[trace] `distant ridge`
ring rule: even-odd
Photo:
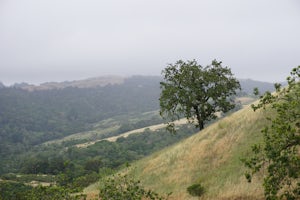
[[[266,82],[262,81],[258,81],[250,79],[238,79],[239,81],[243,92],[247,94],[253,94],[253,89],[255,88],[259,88],[260,93],[263,93],[267,91],[274,91],[274,83]]]
[[[0,83],[0,89],[3,88],[5,88],[5,86],[1,81]]]
[[[126,78],[125,77],[117,76],[103,76],[101,77],[97,77],[80,80],[69,81],[61,82],[49,82],[43,83],[37,86],[35,85],[30,85],[26,83],[16,84],[13,85],[13,87],[20,88],[26,90],[32,91],[39,90],[64,89],[63,88],[71,87],[82,88],[89,88],[102,87],[108,85],[122,84]]]
[[[112,85],[123,84],[126,79],[134,77],[154,77],[155,82],[162,78],[159,76],[137,76],[139,75],[128,77],[117,76],[111,75],[113,76],[104,76],[89,78],[81,80],[77,80],[60,82],[49,82],[43,83],[39,85],[35,85],[22,82],[23,83],[16,83],[10,87],[22,89],[30,91],[52,90],[53,89],[61,89],[69,87],[80,88],[90,88],[103,87],[107,85]],[[258,81],[250,79],[238,79],[241,85],[242,91],[247,94],[252,94],[255,87],[259,88],[260,92],[263,93],[267,91],[274,91],[274,84],[272,83],[262,81]],[[7,87],[2,83],[0,82],[0,89]]]

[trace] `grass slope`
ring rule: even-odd
[[[248,184],[244,176],[245,169],[239,158],[246,156],[250,151],[250,145],[262,141],[262,135],[260,131],[268,122],[261,111],[253,112],[251,108],[247,107],[209,126],[197,134],[179,143],[154,154],[133,164],[130,174],[141,181],[145,187],[150,188],[160,193],[165,193],[173,192],[171,199],[177,200],[188,199],[198,199],[190,196],[186,191],[186,188],[195,183],[201,183],[207,190],[203,199],[240,199],[263,199],[263,193],[260,180],[254,180],[253,184]]]

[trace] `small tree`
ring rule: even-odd
[[[216,112],[226,112],[234,108],[235,105],[232,96],[236,94],[236,90],[241,88],[239,82],[236,80],[228,67],[222,67],[222,62],[218,62],[214,59],[210,65],[203,67],[194,60],[185,62],[180,60],[174,64],[170,64],[162,71],[164,81],[160,83],[162,91],[160,97],[160,113],[163,118],[169,120],[167,129],[173,133],[175,130],[173,121],[185,116],[191,124],[192,123],[196,122],[196,125],[201,131],[204,127],[205,122],[217,118]]]
[[[251,172],[246,174],[246,177],[250,183],[253,174],[263,169],[268,169],[263,183],[265,195],[267,200],[273,200],[282,199],[293,200],[300,199],[300,65],[298,68],[294,68],[291,73],[291,76],[287,78],[288,86],[282,89],[279,84],[275,84],[275,86],[277,93],[273,94],[268,92],[261,96],[259,104],[252,106],[254,110],[267,107],[275,111],[271,118],[268,119],[271,121],[271,126],[265,127],[262,131],[264,138],[262,145],[254,145],[252,148],[253,156],[244,160],[245,165],[251,169]],[[256,89],[255,93],[258,93]]]

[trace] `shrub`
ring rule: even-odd
[[[167,199],[167,198],[160,196],[156,193],[150,190],[146,190],[141,186],[140,181],[136,181],[130,178],[126,175],[125,175],[118,174],[111,177],[104,179],[100,187],[100,191],[99,195],[102,200],[122,200],[126,199],[137,200],[162,200]]]
[[[202,184],[194,184],[192,185],[187,188],[187,192],[192,196],[197,196],[199,197],[203,195],[205,191],[203,186],[200,185]]]

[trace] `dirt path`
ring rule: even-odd
[[[97,142],[105,140],[112,142],[115,142],[118,138],[123,137],[125,138],[132,134],[136,133],[140,133],[145,131],[146,129],[150,129],[151,131],[155,131],[166,127],[166,124],[159,124],[155,125],[149,126],[143,128],[137,129],[130,131],[124,133],[119,135],[103,139],[92,141],[80,144],[75,145],[76,147],[81,148],[85,148],[96,143]],[[185,119],[181,119],[177,121],[176,120],[175,125],[179,125],[186,124],[187,122],[187,120]]]

